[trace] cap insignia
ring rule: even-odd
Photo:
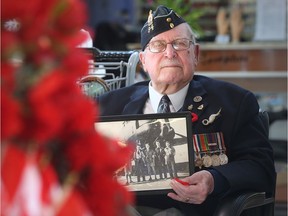
[[[148,21],[147,19],[148,27],[148,33],[149,33],[154,30],[153,17],[152,10],[150,10],[149,12]]]

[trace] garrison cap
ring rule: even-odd
[[[153,37],[159,34],[174,28],[175,27],[182,23],[187,22],[171,9],[168,8],[162,5],[159,5],[156,10],[152,13],[152,10],[150,10],[147,22],[144,25],[141,30],[141,46],[142,50],[144,50],[146,46]]]

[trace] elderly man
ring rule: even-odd
[[[196,150],[197,170],[194,174],[181,180],[188,182],[189,186],[184,185],[172,179],[170,184],[174,192],[164,195],[137,196],[137,205],[147,206],[162,209],[174,207],[180,209],[184,215],[212,215],[221,198],[236,191],[247,190],[266,191],[268,195],[273,189],[275,173],[272,149],[265,133],[265,129],[259,117],[259,106],[256,99],[252,93],[235,85],[194,74],[198,63],[199,47],[195,40],[195,36],[189,25],[174,11],[164,6],[159,6],[154,12],[150,12],[148,19],[141,31],[141,47],[140,58],[144,70],[148,73],[151,80],[113,91],[97,99],[101,115],[142,114],[162,112],[176,112],[189,111],[194,115],[193,130],[193,143]]]

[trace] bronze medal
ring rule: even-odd
[[[212,164],[212,166],[219,166],[220,164],[220,159],[218,155],[215,154],[211,156]]]
[[[220,165],[223,165],[228,163],[228,158],[226,154],[222,153],[219,155],[220,163]]]
[[[195,159],[195,166],[200,168],[201,170],[203,165],[203,160],[200,155],[197,155]]]
[[[206,154],[202,157],[204,167],[208,167],[212,166],[212,160],[210,156]]]

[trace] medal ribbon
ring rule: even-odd
[[[197,134],[193,135],[193,145],[195,153],[203,152],[207,152],[214,151],[210,153],[221,152],[226,152],[226,148],[224,142],[223,133],[221,132],[215,132],[217,133]]]
[[[203,152],[205,152],[209,151],[209,148],[206,134],[201,134],[199,135],[200,137],[200,142],[202,149]]]
[[[200,151],[199,144],[197,139],[197,135],[193,135],[193,145],[194,151],[195,153],[199,153]]]
[[[226,152],[226,146],[225,148],[223,133],[221,132],[217,132],[219,133],[216,133],[217,138],[217,142],[220,150],[222,152]]]
[[[196,153],[203,152],[207,152],[209,149],[208,142],[205,134],[197,134],[193,135],[193,142],[194,150]]]
[[[219,152],[218,146],[217,137],[216,133],[209,133],[208,135],[207,133],[208,145],[211,151],[211,153]]]

